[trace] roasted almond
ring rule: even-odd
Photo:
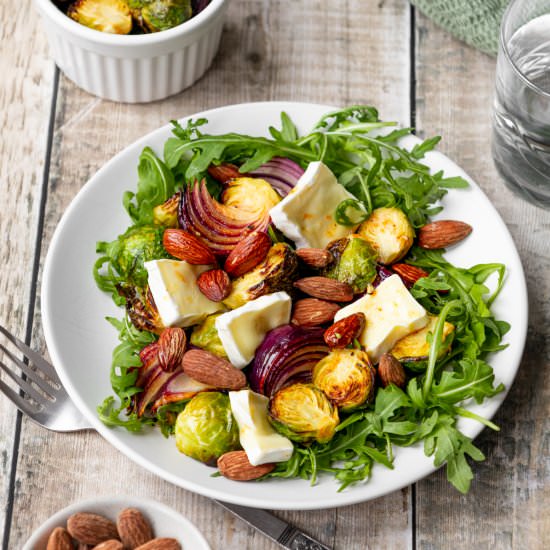
[[[67,531],[67,530],[62,527],[58,527],[53,530],[48,539],[47,543],[46,550],[73,550],[73,546],[71,537]]]
[[[200,349],[192,349],[186,352],[182,361],[182,367],[185,373],[191,378],[197,381],[220,389],[237,390],[244,388],[247,384],[246,376],[242,371],[233,366],[230,362],[207,351]]]
[[[186,348],[187,340],[186,335],[183,329],[175,327],[172,327],[163,329],[158,341],[158,357],[160,366],[163,370],[171,372],[180,366]]]
[[[224,268],[227,273],[233,277],[238,277],[251,270],[263,261],[272,245],[272,241],[265,232],[255,231],[243,239],[231,252],[225,261]]]
[[[153,539],[153,531],[150,523],[140,511],[134,508],[126,508],[120,512],[117,518],[117,527],[120,538],[125,547],[132,549],[144,544]]]
[[[472,227],[468,224],[460,221],[452,220],[441,220],[424,225],[418,230],[418,245],[425,249],[438,249],[447,247],[457,243],[462,240],[472,232]]]
[[[125,550],[125,545],[119,540],[114,539],[110,539],[99,544],[93,547],[92,550]],[[127,548],[134,548],[134,546],[130,546]]]
[[[223,269],[213,269],[203,272],[197,279],[197,285],[204,296],[210,300],[215,302],[219,302],[225,299],[229,294],[231,290],[231,281],[228,274]]]
[[[429,273],[419,267],[404,263],[396,263],[391,266],[393,271],[395,271],[402,279],[406,286],[411,286],[415,284],[420,278],[428,277]]]
[[[304,293],[320,299],[337,302],[350,302],[353,298],[353,289],[349,284],[325,277],[316,276],[299,279],[293,285]]]
[[[317,248],[301,248],[296,250],[297,256],[301,259],[303,263],[313,268],[324,268],[332,262],[334,258],[330,251],[325,249]]]
[[[324,333],[324,339],[329,348],[345,348],[355,340],[362,332],[365,326],[366,319],[364,314],[360,312],[357,312],[346,317],[338,321],[329,327]]]
[[[269,473],[275,468],[275,464],[270,463],[254,466],[250,463],[245,451],[239,450],[225,453],[218,458],[217,465],[220,472],[223,476],[229,479],[239,481],[247,481],[257,479]]]
[[[332,322],[336,313],[341,308],[338,304],[315,298],[304,298],[294,302],[291,323],[302,326],[317,326]]]
[[[114,522],[103,516],[96,514],[84,512],[79,512],[70,516],[67,521],[67,530],[73,538],[80,542],[94,546],[111,539],[118,539],[118,534],[116,526]]]
[[[208,168],[208,172],[210,176],[216,180],[221,183],[225,183],[229,181],[244,176],[239,171],[238,167],[232,164],[225,163],[227,164],[212,165]]]
[[[393,384],[398,387],[403,389],[406,384],[406,373],[401,363],[392,355],[388,353],[384,353],[380,358],[378,366],[378,376],[383,387]]]
[[[181,546],[179,542],[175,539],[171,538],[155,538],[140,546],[135,548],[134,550],[181,550]]]
[[[208,265],[216,263],[216,259],[210,248],[197,237],[182,229],[165,229],[163,236],[163,246],[168,253],[178,259],[184,260],[193,265]]]

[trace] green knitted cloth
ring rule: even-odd
[[[498,48],[498,38],[500,22],[504,11],[510,0],[411,0],[416,7],[432,20],[460,39],[484,52],[495,55]]]

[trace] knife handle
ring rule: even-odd
[[[289,525],[285,531],[281,535],[278,539],[277,542],[285,548],[289,550],[332,550],[332,549],[317,541],[295,527]]]

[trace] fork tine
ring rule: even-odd
[[[34,370],[28,365],[22,361],[0,343],[0,349],[22,370],[25,375],[43,391],[55,398],[55,390],[62,385],[54,379],[52,383],[56,384],[57,388],[51,385],[48,381],[48,379],[43,378]],[[14,380],[18,383],[18,380]]]
[[[4,395],[14,403],[19,410],[30,417],[34,417],[41,410],[32,404],[32,403],[25,399],[6,384],[0,379],[0,392],[4,393]]]
[[[46,398],[55,399],[55,397],[48,394],[47,397],[41,394],[29,383],[10,369],[0,360],[0,367],[21,389],[27,394],[38,403],[42,403]]]
[[[0,325],[0,332],[20,350],[36,367],[47,375],[52,380],[56,383],[61,384],[54,367],[41,356],[22,341],[13,335]]]

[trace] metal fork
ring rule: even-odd
[[[10,399],[21,412],[40,425],[52,431],[67,432],[91,429],[91,425],[81,414],[70,399],[56,373],[55,368],[39,354],[13,335],[0,325],[0,333],[17,348],[24,358],[22,361],[16,354],[0,343],[0,350],[4,353],[0,358],[0,368],[18,385],[19,393],[13,389],[0,378],[0,391]]]
[[[25,360],[20,359],[0,342],[0,351],[4,353],[0,358],[0,368],[19,386],[19,393],[13,389],[0,378],[0,391],[10,399],[21,412],[40,425],[52,431],[65,432],[93,429],[73,404],[57,375],[54,367],[35,351],[0,325],[0,333],[19,350]],[[214,500],[218,504],[284,548],[290,550],[331,550],[331,549],[285,521],[264,510],[250,508]],[[6,365],[4,357],[9,358],[12,364],[19,368],[22,374]]]

